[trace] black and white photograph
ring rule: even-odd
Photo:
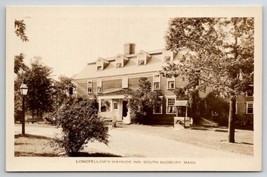
[[[74,7],[64,6],[7,6],[6,11],[6,156],[6,171],[260,171],[262,166],[262,6],[117,6]]]

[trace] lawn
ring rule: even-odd
[[[56,157],[60,156],[61,153],[62,155],[63,149],[59,149],[55,147],[52,146],[51,142],[55,141],[53,140],[55,139],[43,136],[33,135],[26,134],[25,136],[17,135],[15,135],[15,155],[16,157],[21,156],[41,157]]]

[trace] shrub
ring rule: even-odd
[[[58,140],[59,145],[64,148],[66,152],[69,156],[73,156],[83,148],[85,144],[86,144],[90,141],[96,140],[103,143],[108,144],[108,129],[104,126],[104,122],[98,117],[98,104],[96,99],[90,100],[86,98],[69,98],[63,105],[59,110],[58,113],[59,122],[59,126],[61,126],[63,130],[63,135],[62,139]]]

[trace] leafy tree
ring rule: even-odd
[[[75,156],[84,146],[86,144],[90,141],[95,140],[102,142],[106,144],[108,143],[108,129],[104,125],[104,121],[100,120],[98,116],[98,104],[96,99],[90,100],[84,97],[74,98],[70,97],[70,98],[66,100],[58,112],[58,116],[60,120],[60,125],[63,131],[63,135],[62,139],[58,140],[59,146],[64,148],[66,152],[69,156]]]
[[[65,76],[60,76],[58,81],[54,80],[53,83],[52,89],[52,93],[54,104],[53,103],[54,110],[57,110],[68,97],[70,93],[70,89],[75,89],[75,83],[74,85],[73,79]]]
[[[41,63],[41,59],[39,56],[37,59],[36,57],[32,64],[31,65],[30,69],[24,74],[26,79],[28,88],[27,101],[27,105],[28,109],[32,112],[32,118],[36,115],[40,118],[42,118],[43,113],[46,112],[52,111],[53,100],[52,99],[52,83],[50,77],[52,71],[50,67],[45,66]]]
[[[184,77],[191,81],[195,80],[197,84],[191,84],[192,91],[199,90],[205,91],[208,86],[218,93],[222,98],[228,98],[229,102],[230,102],[228,128],[229,126],[229,142],[235,142],[234,130],[235,128],[235,109],[236,97],[248,89],[249,84],[253,83],[254,63],[254,18],[243,18],[235,17],[233,18],[173,18],[170,22],[166,37],[166,48],[175,52],[179,52],[182,49],[188,49],[188,51],[180,61],[176,63],[168,64],[173,66],[164,68],[163,71],[169,74]]]
[[[19,53],[21,54],[15,56],[14,59],[14,72],[16,75],[14,83],[14,96],[15,120],[19,120],[21,119],[22,109],[22,104],[21,106],[22,101],[19,88],[21,84],[23,81],[23,72],[27,71],[29,69],[27,65],[24,64],[24,57],[23,53]],[[14,25],[15,30],[15,34],[24,42],[25,42],[29,41],[27,36],[26,35],[25,30],[26,32],[26,26],[23,20],[15,20]],[[22,73],[20,72],[21,70],[22,72]]]
[[[159,91],[151,91],[151,85],[150,81],[147,80],[147,78],[143,77],[139,79],[138,88],[136,91],[131,91],[130,96],[131,94],[131,98],[129,100],[129,105],[131,109],[131,116],[132,122],[137,123],[142,123],[145,118],[150,115],[153,111],[153,105],[160,104],[162,104],[162,98],[159,97],[164,95]]]

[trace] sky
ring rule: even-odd
[[[140,50],[150,51],[165,48],[165,43],[164,38],[168,25],[168,21],[173,14],[168,14],[166,10],[159,13],[158,9],[136,8],[127,8],[111,7],[107,8],[101,7],[88,8],[84,7],[63,7],[59,8],[45,7],[41,8],[35,7],[22,7],[18,8],[12,7],[7,10],[7,60],[13,60],[14,56],[22,52],[25,56],[25,63],[29,66],[34,57],[41,57],[43,63],[53,69],[52,77],[56,78],[61,75],[71,77],[81,71],[85,67],[88,62],[93,62],[99,57],[105,58],[115,56],[120,53],[123,53],[123,45],[130,42],[136,44],[136,53]],[[23,42],[14,34],[14,20],[24,20],[26,27],[26,33],[30,42]]]

